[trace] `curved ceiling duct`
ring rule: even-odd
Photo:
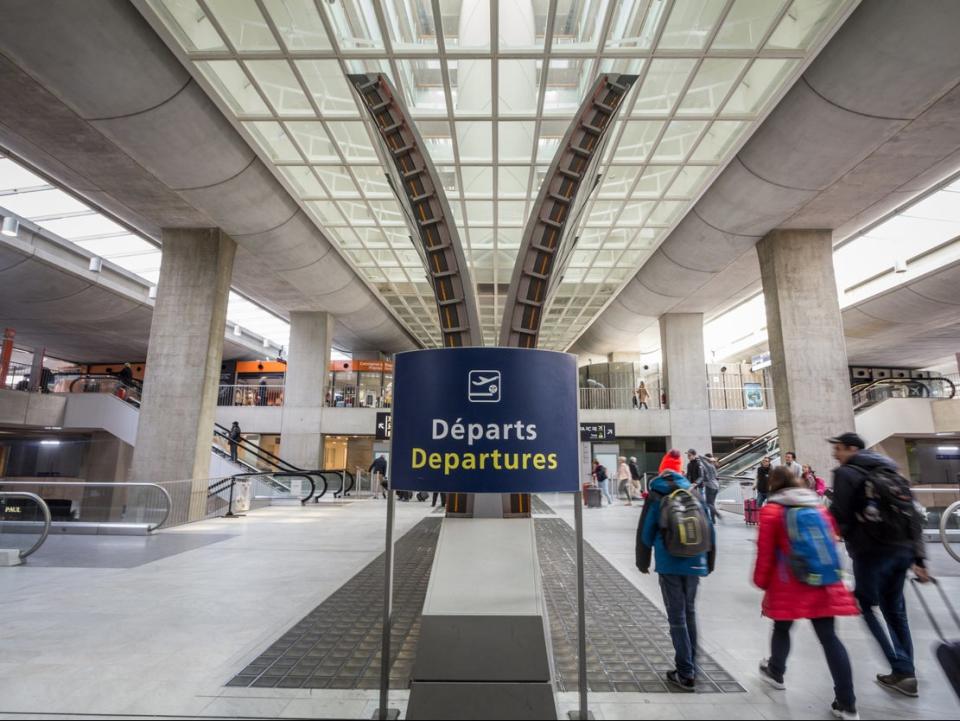
[[[754,247],[757,241],[774,228],[836,228],[869,211],[874,215],[903,201],[904,188],[912,188],[933,170],[946,177],[945,158],[952,158],[952,169],[960,164],[960,49],[955,30],[960,24],[960,2],[915,3],[904,0],[873,0],[860,5],[737,155],[653,255],[571,348],[571,352],[596,354],[624,348],[661,315],[681,306],[684,312],[707,312],[730,297],[721,293],[756,282],[759,273],[724,279],[720,274]]]
[[[25,103],[6,103],[0,114],[0,142],[34,166],[131,225],[157,238],[162,227],[218,226],[238,243],[234,283],[248,296],[275,310],[329,311],[337,317],[335,345],[392,352],[416,347],[417,343],[312,222],[132,5],[124,0],[102,0],[93,14],[85,4],[64,0],[4,2],[4,22],[0,24],[0,51],[11,61],[2,69],[0,87]]]
[[[422,138],[400,97],[386,76],[382,74],[355,74],[348,77],[369,112],[382,143],[384,151],[394,166],[395,174],[389,175],[394,192],[407,212],[407,220],[420,239],[425,270],[433,286],[444,347],[483,346],[483,340],[475,289],[465,257],[462,245],[446,195]]]
[[[604,74],[595,81],[565,134],[544,180],[524,232],[506,299],[500,337],[500,346],[536,348],[545,308],[576,242],[569,232],[578,224],[584,200],[595,187],[596,164],[603,152],[612,121],[627,94],[637,79],[635,75]]]

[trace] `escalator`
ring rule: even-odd
[[[949,378],[936,377],[927,379],[882,379],[854,386],[851,390],[854,412],[858,414],[888,399],[899,398],[951,399],[956,397],[956,386]],[[779,459],[780,451],[778,429],[774,429],[749,441],[718,460],[717,466],[722,486],[727,487],[739,482],[752,482],[757,468],[764,457],[770,457],[775,464]]]

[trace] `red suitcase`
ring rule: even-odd
[[[759,511],[756,498],[751,499],[746,499],[744,502],[744,517],[746,525],[757,525],[759,518]]]

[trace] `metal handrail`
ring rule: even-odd
[[[308,469],[303,469],[287,461],[247,439],[242,438],[237,441],[238,445],[252,452],[263,460],[270,462],[284,470],[291,471],[304,471]],[[214,423],[215,429],[214,435],[224,438],[230,442],[229,435],[230,429],[218,423]]]
[[[45,479],[34,481],[12,481],[0,480],[0,486],[52,486],[86,488],[96,487],[109,488],[150,487],[158,489],[166,500],[166,507],[163,517],[159,523],[147,527],[147,532],[153,532],[162,526],[167,520],[172,510],[173,503],[172,498],[166,488],[159,484],[146,482],[95,482],[49,481]]]
[[[954,501],[944,512],[941,517],[939,526],[941,541],[950,556],[960,563],[960,554],[953,549],[952,545],[948,542],[947,535],[947,523],[950,517],[955,513],[960,513],[960,501]]]
[[[25,551],[20,551],[20,559],[23,560],[40,548],[47,538],[52,525],[52,517],[49,508],[44,500],[38,495],[30,492],[12,491],[0,491],[0,498],[18,498],[31,500],[36,503],[43,513],[44,519],[44,527],[39,539],[36,541],[34,545]]]

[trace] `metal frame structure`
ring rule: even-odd
[[[544,315],[544,308],[575,242],[570,233],[576,224],[586,198],[580,197],[586,180],[588,195],[597,185],[590,180],[603,153],[612,121],[627,94],[637,79],[636,75],[603,74],[597,79],[563,139],[532,209],[523,237],[505,304],[500,337],[500,346],[536,348]]]
[[[423,141],[402,100],[385,74],[353,74],[348,76],[372,118],[388,157],[392,160],[398,177],[393,184],[396,193],[410,213],[409,220],[420,240],[426,270],[433,286],[444,347],[483,346],[483,340],[476,297],[463,249],[446,195]]]

